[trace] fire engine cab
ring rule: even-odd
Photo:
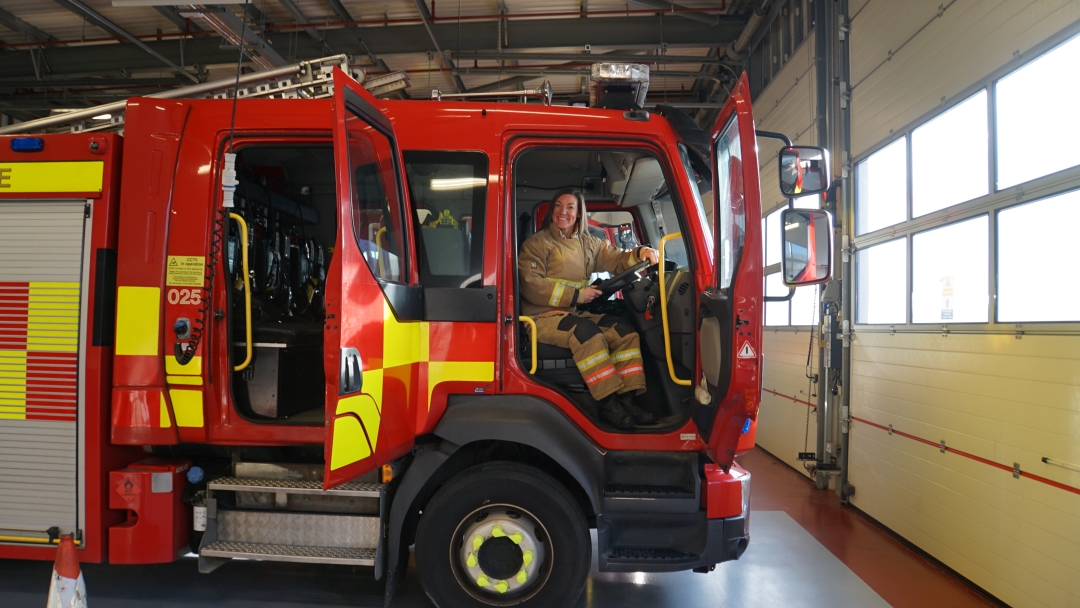
[[[52,559],[60,535],[74,536],[84,561],[121,564],[170,562],[192,551],[207,574],[234,558],[372,566],[390,598],[412,551],[423,587],[436,606],[572,606],[585,586],[595,538],[601,572],[708,570],[743,553],[749,541],[750,476],[734,459],[752,446],[760,392],[763,282],[757,142],[744,75],[708,133],[674,107],[566,107],[442,99],[411,101],[378,99],[343,70],[323,71],[321,99],[132,98],[125,104],[122,132],[34,133],[30,123],[0,144],[0,558]],[[554,192],[570,185],[585,193],[590,232],[622,249],[648,245],[660,252],[660,263],[594,279],[604,294],[588,310],[623,317],[640,335],[648,390],[638,401],[659,421],[624,431],[604,424],[569,351],[536,342],[522,307],[517,258],[521,243],[537,229]],[[827,281],[831,231],[826,212],[799,210],[804,229],[785,231],[785,275],[791,285]],[[784,191],[811,195],[828,187],[827,155],[821,149],[785,148],[780,160]],[[620,75],[638,72],[609,68],[608,89],[621,91]]]

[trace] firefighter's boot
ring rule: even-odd
[[[600,420],[614,427],[619,430],[627,430],[633,428],[635,424],[635,417],[625,410],[621,395],[614,395],[609,398],[601,401],[599,409]]]
[[[633,419],[636,425],[650,425],[658,422],[658,417],[655,413],[647,411],[641,408],[635,403],[634,392],[625,392],[618,395],[618,398],[621,403],[623,408]]]

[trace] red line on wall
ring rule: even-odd
[[[866,424],[888,432],[917,441],[942,450],[941,444],[894,429],[860,418],[852,416],[852,420]],[[944,450],[1011,473],[1014,471],[1013,467],[986,459],[945,445]],[[1065,491],[1080,495],[1080,489],[1021,470],[1020,475]]]
[[[816,409],[816,404],[801,400],[796,397],[787,395],[768,389],[762,388],[763,392],[766,392],[782,398],[789,399],[795,402],[804,404],[812,408]]]

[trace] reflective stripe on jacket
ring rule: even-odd
[[[579,301],[578,292],[589,284],[591,275],[598,272],[619,273],[639,262],[634,251],[622,250],[588,233],[566,239],[552,222],[547,228],[532,235],[524,243],[520,252],[518,266],[523,297],[522,313],[530,316],[553,311],[570,312]]]

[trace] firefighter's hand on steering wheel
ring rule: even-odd
[[[658,265],[659,259],[659,254],[657,250],[649,247],[641,247],[636,255],[641,261],[649,261],[652,266]]]
[[[602,292],[601,290],[591,286],[583,287],[579,292],[579,303],[589,303],[601,296]]]

